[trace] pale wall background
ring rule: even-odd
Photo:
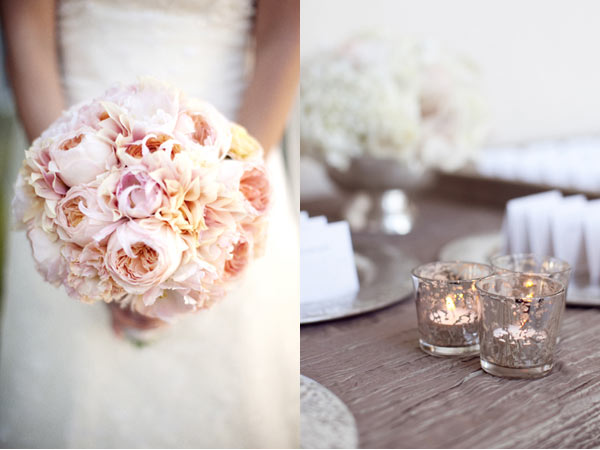
[[[454,0],[301,0],[301,49],[302,59],[320,49],[330,47],[357,31],[368,27],[386,29],[394,34],[438,39],[453,49],[465,53],[478,63],[483,72],[485,89],[492,108],[493,129],[489,143],[514,143],[540,138],[549,138],[583,134],[600,133],[600,1],[584,0],[506,0],[500,1]]]

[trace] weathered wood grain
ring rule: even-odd
[[[563,322],[556,366],[549,376],[533,381],[500,379],[487,374],[480,369],[478,358],[448,359],[429,356],[419,350],[415,306],[412,299],[392,307],[360,317],[301,327],[301,372],[329,388],[347,404],[357,420],[361,447],[472,448],[591,448],[600,446],[600,309],[568,308]],[[430,196],[421,200],[416,231],[405,237],[372,236],[398,246],[424,261],[436,260],[439,247],[451,239],[473,233],[498,230],[503,210],[444,201]]]

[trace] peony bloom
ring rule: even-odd
[[[109,140],[98,134],[94,130],[83,128],[59,140],[50,150],[50,156],[52,160],[49,166],[51,171],[57,174],[68,187],[91,182],[99,175],[104,173],[117,163],[112,144]]]
[[[112,212],[101,205],[97,189],[93,187],[83,185],[71,188],[63,199],[58,202],[56,209],[56,219],[57,231],[62,240],[75,243],[83,247],[95,239],[101,240],[103,238],[115,229],[118,223],[114,222]]]
[[[170,227],[155,219],[143,219],[124,223],[117,228],[108,241],[105,260],[108,271],[117,284],[130,294],[144,294],[167,280],[178,268],[182,257],[182,253],[186,248],[184,242]]]
[[[163,199],[163,194],[160,186],[157,181],[152,178],[142,165],[137,167],[129,167],[122,172],[121,177],[116,187],[116,194],[119,210],[126,216],[132,218],[142,218],[151,216],[157,210],[161,204]]]
[[[66,275],[67,267],[64,260],[61,255],[62,242],[54,236],[46,232],[39,228],[33,227],[27,234],[32,246],[33,257],[38,271],[42,274],[45,280],[51,283],[56,284],[60,283]]]

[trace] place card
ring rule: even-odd
[[[310,217],[305,213],[301,213],[300,225],[301,291],[301,303],[322,302],[339,299],[353,299],[352,294],[359,291],[359,281],[355,263],[349,224],[344,221],[329,223],[324,216]]]

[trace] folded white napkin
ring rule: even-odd
[[[531,252],[541,256],[555,256],[569,263],[573,273],[578,273],[580,277],[588,270],[591,285],[600,286],[600,200],[589,201],[582,195],[563,197],[559,191],[549,191],[543,193],[512,199],[508,202],[503,224],[504,248],[505,253],[516,253]]]
[[[327,223],[327,219],[323,216],[309,218],[307,214],[301,212],[300,226],[301,248],[301,290],[300,295],[301,303],[319,302],[333,300],[352,300],[353,294],[359,290],[359,283],[354,256],[349,225],[344,221],[332,223]]]
[[[573,195],[575,196],[565,197],[553,207],[551,219],[553,250],[554,256],[564,260],[569,263],[574,271],[577,266],[583,242],[583,221],[585,214],[587,201],[584,195]]]
[[[480,153],[476,162],[476,170],[484,176],[495,177],[508,180],[516,180],[529,183],[539,183],[562,187],[567,187],[594,192],[600,191],[600,136],[583,136],[574,138],[536,141],[525,145],[517,145],[487,148]]]
[[[532,252],[544,255],[549,254],[551,241],[550,224],[550,216],[556,204],[562,199],[560,191],[551,191],[510,200],[507,204],[505,220],[505,234],[507,242],[507,250],[511,253],[521,253]]]

